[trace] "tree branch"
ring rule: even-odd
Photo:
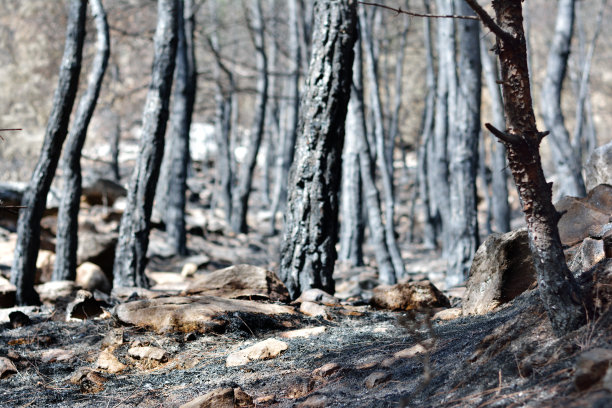
[[[494,34],[500,38],[505,41],[513,41],[514,37],[508,32],[501,28],[485,10],[480,6],[476,0],[465,0],[467,4],[471,7],[485,26],[491,30]]]
[[[499,139],[509,144],[513,145],[517,144],[521,142],[521,139],[515,135],[509,134],[498,129],[489,123],[486,123],[485,126],[491,133]]]
[[[475,16],[455,15],[445,15],[425,14],[412,12],[404,10],[400,8],[395,8],[376,3],[370,2],[359,1],[360,4],[378,7],[396,12],[398,14],[404,14],[415,17],[434,18],[451,18],[460,19],[475,20],[479,20],[479,18]]]

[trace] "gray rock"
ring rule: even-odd
[[[587,192],[599,184],[612,184],[612,141],[595,149],[591,154],[584,167],[585,175],[585,181]]]
[[[373,306],[380,309],[399,310],[409,310],[427,308],[446,307],[450,307],[450,303],[447,297],[429,281],[421,281],[419,282],[400,283],[392,286],[386,285],[381,285],[375,288],[370,303]]]
[[[606,374],[612,361],[612,350],[600,348],[596,348],[585,352],[580,355],[576,364],[574,382],[577,389],[581,391],[588,389],[602,380]]]
[[[476,252],[470,271],[470,275],[466,284],[466,291],[462,306],[463,314],[484,314],[493,310],[502,304],[508,302],[529,288],[536,281],[536,274],[532,256],[529,246],[527,229],[520,229],[503,234],[493,234],[489,236]]]

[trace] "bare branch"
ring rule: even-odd
[[[360,4],[378,7],[396,12],[398,14],[404,14],[415,17],[432,18],[450,18],[472,20],[479,20],[479,18],[474,16],[456,15],[445,15],[425,14],[412,12],[404,10],[400,8],[395,8],[380,4],[376,3],[369,2],[359,1]]]
[[[480,6],[476,0],[465,0],[467,4],[471,7],[485,26],[491,30],[494,34],[500,38],[505,41],[511,41],[515,38],[508,32],[502,29],[484,9]]]
[[[515,135],[510,134],[502,131],[496,128],[491,124],[486,122],[485,126],[491,133],[499,139],[509,144],[513,145],[517,144],[521,142],[521,139]]]

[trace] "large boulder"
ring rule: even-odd
[[[562,214],[558,224],[559,233],[562,243],[567,246],[572,246],[577,244],[590,235],[593,228],[608,223],[612,212],[612,187],[608,185],[598,185],[590,191],[586,198],[565,197],[555,204],[556,210]]]
[[[591,154],[584,167],[585,175],[585,181],[587,192],[600,184],[607,184],[612,185],[612,141],[595,149]]]
[[[428,308],[446,307],[450,307],[450,303],[444,294],[429,281],[422,281],[418,282],[400,283],[392,286],[386,285],[380,285],[374,288],[370,304],[377,308],[395,310],[408,310]]]
[[[466,291],[462,306],[463,314],[484,314],[493,310],[501,304],[508,302],[529,288],[536,281],[536,274],[528,240],[528,234],[526,229],[521,229],[502,234],[491,234],[478,249],[474,257],[470,271],[470,275],[466,284]]]
[[[267,299],[285,302],[289,301],[289,295],[285,286],[273,272],[257,266],[242,264],[218,270],[204,275],[198,278],[188,286],[184,293],[189,295],[198,294],[216,296],[234,299]]]
[[[83,182],[82,195],[86,202],[92,205],[99,205],[101,204],[112,207],[115,201],[120,197],[125,197],[127,194],[127,190],[121,185],[113,180],[102,178],[88,178]]]
[[[227,299],[213,296],[192,296],[188,297],[168,297],[145,300],[134,301],[121,304],[116,307],[114,312],[120,322],[151,329],[159,333],[174,332],[201,332],[220,331],[228,322],[226,316],[233,314],[268,315],[266,316],[294,314],[293,308],[281,305],[260,303],[248,300]]]

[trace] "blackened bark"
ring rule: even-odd
[[[566,75],[568,58],[570,53],[571,41],[573,31],[575,12],[575,0],[559,0],[558,5],[558,11],[554,34],[547,62],[547,74],[542,87],[541,103],[542,115],[545,125],[551,133],[550,144],[556,169],[559,177],[559,197],[568,196],[582,197],[586,195],[586,190],[581,171],[582,169],[580,159],[575,153],[571,145],[569,133],[566,128],[561,106],[561,94],[563,81]]]
[[[91,0],[90,3],[97,31],[96,54],[93,61],[87,87],[79,102],[72,128],[67,140],[62,165],[64,182],[57,219],[57,236],[55,264],[51,280],[72,280],[76,278],[78,238],[78,216],[82,186],[81,169],[80,161],[82,148],[85,141],[89,124],[95,108],[106,69],[110,52],[110,46],[108,26],[104,9],[100,0]]]
[[[155,49],[151,81],[145,104],[143,115],[143,124],[138,157],[128,190],[127,205],[121,220],[119,236],[114,263],[114,286],[129,286],[148,287],[149,283],[144,272],[147,260],[146,254],[149,242],[150,220],[153,203],[164,147],[164,138],[169,112],[169,103],[172,86],[177,47],[178,7],[178,0],[158,0],[158,19],[154,42]]]
[[[539,292],[555,333],[562,335],[580,327],[585,321],[585,311],[580,290],[566,264],[557,226],[560,216],[556,211],[552,203],[552,186],[546,182],[542,168],[539,150],[540,141],[546,134],[538,131],[531,97],[526,45],[523,28],[522,3],[514,0],[493,0],[493,6],[496,16],[496,22],[479,6],[476,0],[465,0],[475,10],[485,25],[495,33],[501,68],[501,77],[506,117],[506,132],[499,130],[490,125],[486,125],[506,146],[508,153],[508,160],[519,194],[529,233],[530,247],[534,257]]]
[[[376,151],[376,159],[377,165],[381,178],[384,201],[385,231],[385,236],[388,248],[396,275],[402,277],[405,273],[405,269],[395,234],[395,208],[392,173],[390,174],[385,145],[384,120],[382,110],[382,105],[379,93],[378,78],[375,67],[376,65],[376,58],[372,36],[371,29],[366,26],[367,20],[362,8],[360,8],[360,32],[363,43],[368,76],[368,81],[370,88],[370,94],[372,102],[372,109]]]
[[[247,154],[240,168],[236,189],[233,195],[231,218],[231,226],[234,232],[246,233],[248,229],[247,222],[247,216],[248,202],[251,190],[254,169],[264,130],[266,108],[268,96],[268,71],[264,37],[264,21],[261,8],[261,0],[252,0],[252,19],[250,23],[251,33],[255,48],[256,55],[257,82],[256,87],[257,97],[255,103],[255,109],[253,127],[251,131]]]
[[[40,300],[33,287],[36,268],[36,261],[40,243],[40,221],[46,206],[47,195],[57,167],[63,143],[67,134],[70,115],[72,110],[77,90],[81,65],[83,44],[85,33],[86,6],[87,2],[84,0],[72,0],[69,5],[68,22],[64,52],[60,69],[58,85],[53,98],[52,110],[47,126],[41,154],[22,200],[22,204],[25,208],[20,211],[17,229],[18,234],[11,273],[11,283],[17,287],[16,300],[18,305],[31,304],[38,304]]]
[[[290,71],[284,91],[286,98],[284,113],[285,120],[283,126],[279,148],[276,156],[275,173],[275,178],[276,182],[272,199],[272,207],[271,230],[275,231],[275,224],[276,214],[286,202],[287,190],[287,181],[289,172],[294,156],[297,128],[298,124],[299,96],[299,83],[301,63],[301,54],[300,37],[298,21],[299,21],[297,0],[288,0],[289,26],[289,35],[288,39]]]
[[[479,238],[477,216],[477,207],[476,180],[478,165],[478,145],[480,128],[481,80],[481,68],[479,38],[479,21],[462,19],[456,22],[458,38],[458,84],[456,96],[453,123],[448,142],[448,152],[450,195],[449,239],[447,248],[448,268],[446,281],[449,286],[460,284],[468,276],[472,258],[479,245]],[[462,16],[472,14],[469,6],[462,0],[455,0],[455,11]]]
[[[334,293],[334,281],[332,277],[336,255],[335,245],[338,231],[338,204],[337,195],[340,183],[341,157],[344,140],[345,122],[350,93],[353,59],[353,47],[356,36],[356,0],[322,0],[316,2],[312,55],[305,94],[302,100],[296,155],[290,174],[287,209],[284,222],[279,275],[287,287],[292,298],[296,298],[303,291],[309,288],[320,288],[330,293]]]
[[[504,233],[510,231],[510,219],[511,213],[508,198],[508,194],[506,154],[505,146],[501,143],[492,143],[491,150],[491,165],[492,169],[491,180],[492,190],[491,209],[493,221],[493,228],[495,232]],[[480,48],[483,70],[483,74],[487,87],[489,91],[493,123],[496,128],[500,129],[505,127],[505,122],[502,97],[500,87],[498,83],[498,66],[490,56],[488,52],[489,45],[484,37],[481,37]]]
[[[195,100],[197,84],[195,54],[193,43],[194,35],[194,18],[191,0],[186,0],[179,3],[178,39],[174,91],[172,111],[170,118],[170,129],[165,157],[167,169],[167,173],[161,180],[165,181],[165,186],[162,190],[166,192],[165,197],[160,197],[165,203],[163,209],[163,217],[169,242],[177,254],[185,256],[187,252],[186,243],[185,213],[188,165],[190,159],[189,136]]]

